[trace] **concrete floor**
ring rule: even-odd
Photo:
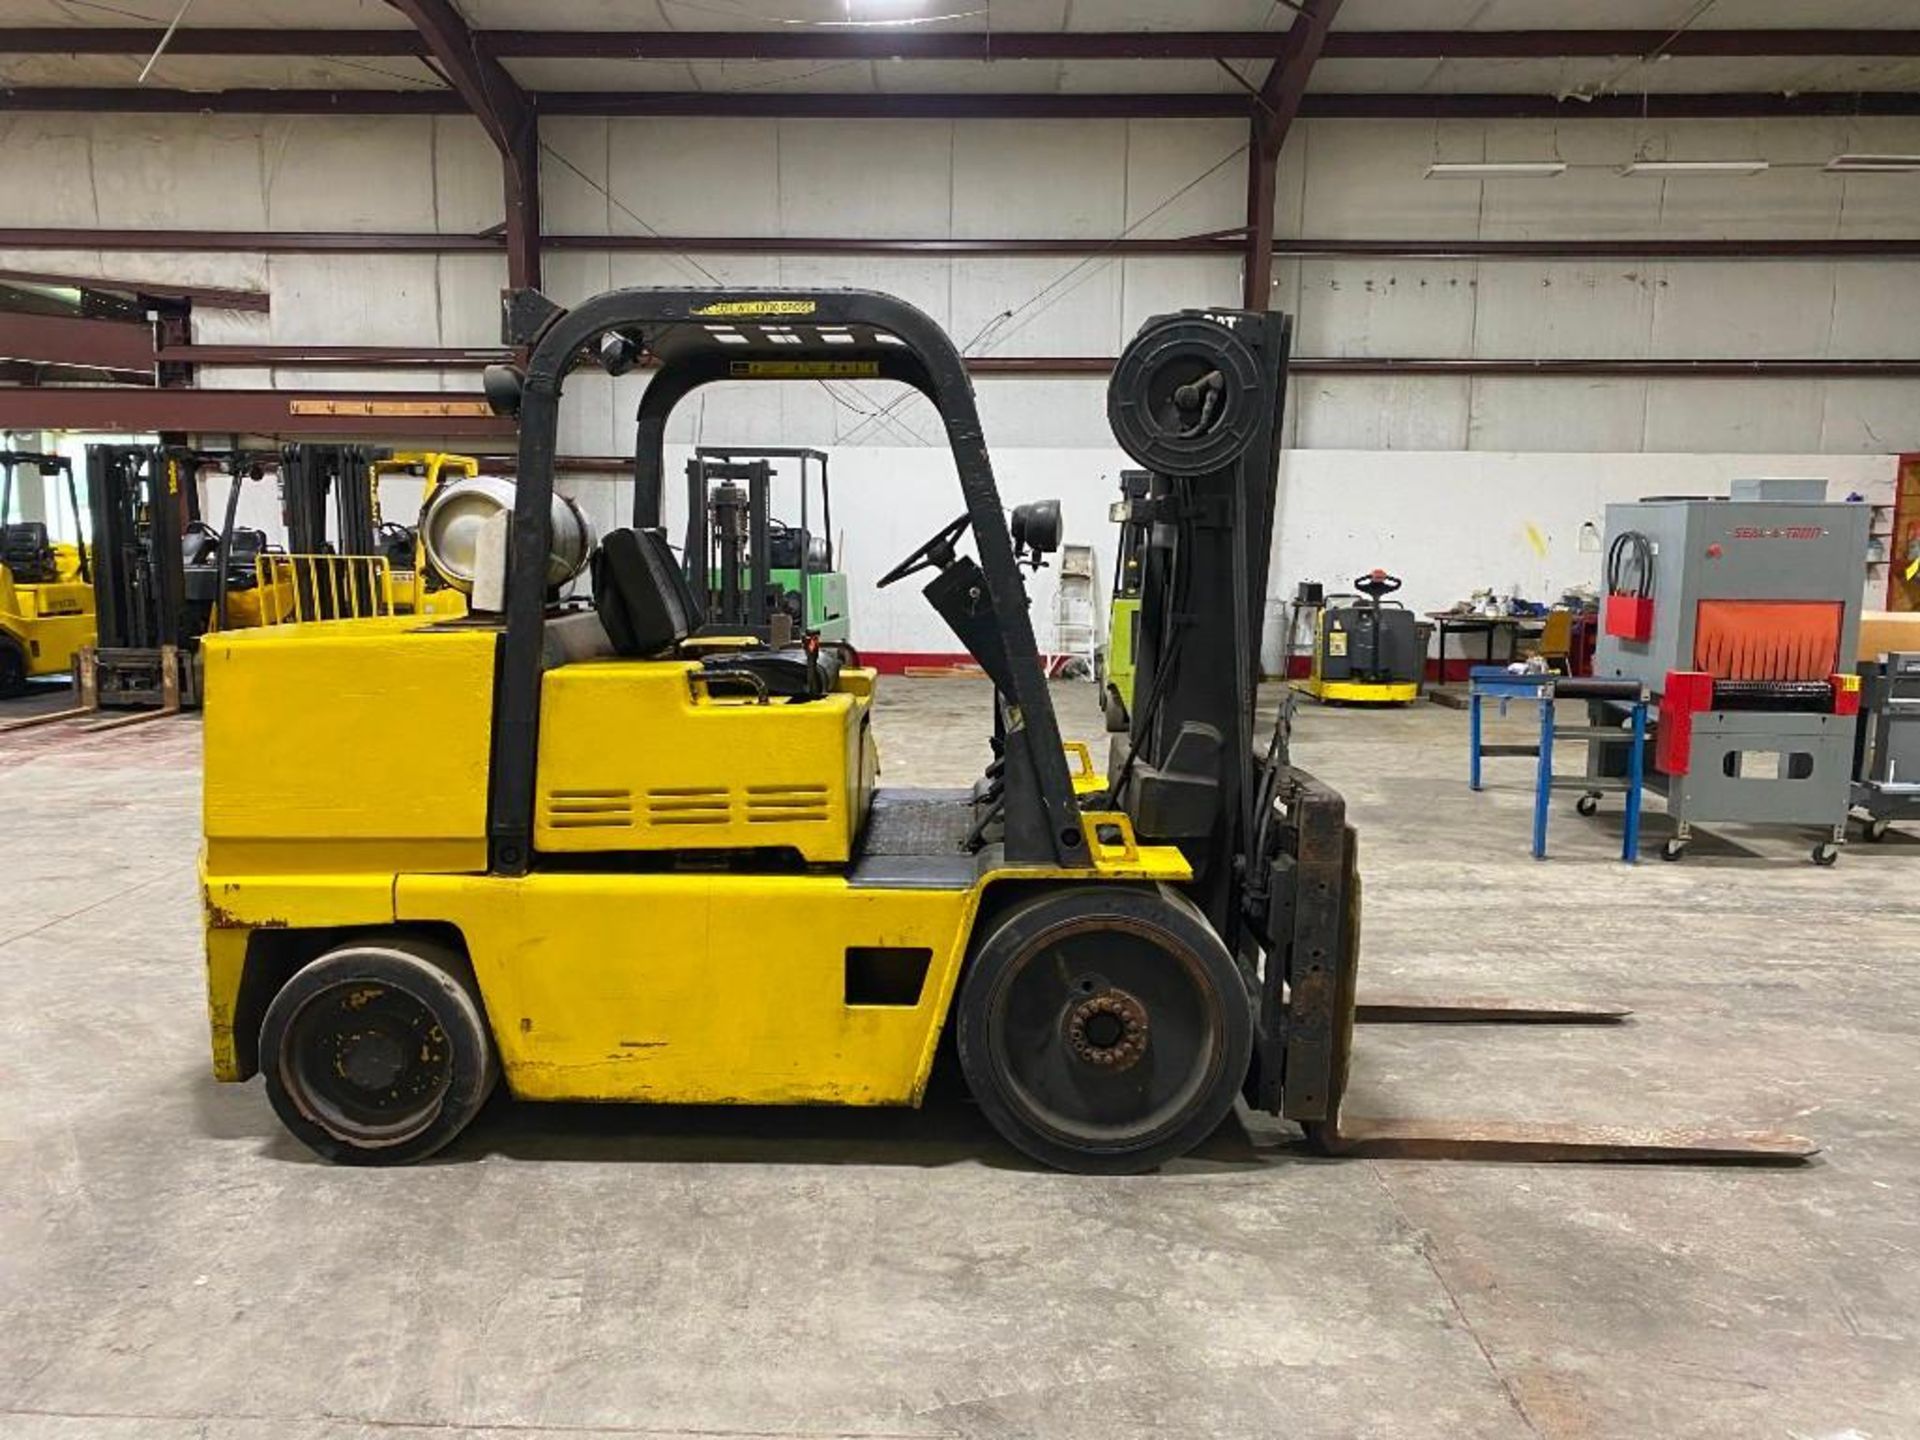
[[[1368,1029],[1360,1036],[1354,1112],[1783,1127],[1818,1137],[1824,1157],[1794,1172],[1318,1161],[1295,1152],[1280,1126],[1231,1122],[1199,1154],[1156,1176],[1092,1181],[1025,1166],[959,1098],[913,1112],[692,1112],[494,1105],[441,1162],[395,1173],[327,1168],[281,1134],[259,1089],[208,1079],[194,890],[197,725],[181,720],[85,740],[0,739],[0,1436],[38,1440],[652,1437],[1619,1436],[1920,1436],[1920,884],[1920,840],[1852,847],[1833,872],[1808,866],[1803,836],[1703,837],[1684,865],[1619,866],[1608,824],[1557,816],[1550,864],[1528,859],[1526,763],[1503,761],[1498,790],[1466,792],[1463,714],[1424,706],[1397,713],[1307,712],[1295,753],[1350,797],[1367,873],[1364,987],[1618,1000],[1639,1014],[1620,1032]],[[980,761],[985,699],[978,681],[894,681],[885,686],[881,733],[888,783],[962,781]],[[1063,686],[1066,721],[1095,739],[1091,687]]]

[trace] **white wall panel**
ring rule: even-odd
[[[1655,293],[1667,281],[1660,266],[1635,262],[1512,262],[1478,264],[1473,353],[1480,356],[1507,358],[1641,358],[1649,353]],[[1690,277],[1687,267],[1674,267],[1682,284]]]
[[[1641,450],[1650,382],[1636,379],[1588,378],[1476,377],[1471,383],[1469,449],[1491,451],[1571,452],[1621,452]]]
[[[1438,153],[1437,146],[1459,147],[1455,126],[1381,121],[1308,121],[1296,125],[1287,149],[1300,151],[1302,171],[1302,210],[1299,220],[1284,232],[1318,237],[1403,238],[1463,238],[1478,235],[1481,223],[1480,184],[1472,181],[1423,181],[1424,170],[1437,158],[1481,160],[1480,126],[1461,131],[1474,153]],[[1284,191],[1277,198],[1276,213],[1282,221],[1290,219]]]
[[[826,120],[787,120],[778,122],[780,231],[792,235],[846,235],[899,238],[949,235],[952,221],[952,124],[942,121],[890,121],[885,124]]]
[[[1122,345],[1149,317],[1173,311],[1210,306],[1236,306],[1240,303],[1241,267],[1239,259],[1177,256],[1133,256],[1120,261],[1122,288],[1121,314],[1116,338]]]
[[[438,343],[444,346],[498,346],[501,342],[501,293],[508,281],[504,255],[460,255],[437,256],[438,312]]]
[[[952,126],[951,234],[963,238],[983,237],[1104,239],[1122,233],[1128,206],[1128,126],[1107,121],[1065,121],[1038,126],[1028,121],[984,121]],[[1011,155],[1019,156],[1017,167],[1007,164]]]
[[[501,223],[504,210],[504,178],[498,152],[478,122],[465,117],[443,116],[434,118],[432,159],[435,228],[444,233],[479,233]]]
[[[1832,355],[1853,358],[1910,358],[1920,352],[1920,264],[1888,262],[1869,264],[1847,264],[1833,266],[1834,287],[1829,346]]]
[[[89,226],[99,223],[94,167],[95,137],[91,120],[81,115],[15,113],[0,117],[0,195],[4,195],[10,225]]]
[[[971,258],[953,261],[952,336],[964,353],[1002,355],[1099,356],[1116,354],[1119,341],[1121,261],[1111,255],[1094,257]]]
[[[1799,379],[1689,379],[1650,385],[1643,447],[1651,451],[1762,452],[1818,447],[1824,410],[1824,381]]]
[[[1863,380],[1826,384],[1819,449],[1832,453],[1898,454],[1920,448],[1919,398],[1912,380]]]
[[[613,234],[653,230],[665,234],[762,236],[780,234],[780,130],[768,122],[730,119],[618,119],[610,122],[609,149],[613,203],[611,222]]]
[[[1472,262],[1309,260],[1299,264],[1299,323],[1295,346],[1301,354],[1331,357],[1379,355],[1459,358],[1472,354],[1477,285],[1476,268]]]
[[[1139,238],[1171,238],[1203,234],[1245,224],[1245,126],[1237,121],[1126,121],[1126,233]]]
[[[1682,358],[1794,358],[1826,355],[1834,302],[1835,265],[1830,263],[1786,262],[1745,262],[1725,265],[1678,264],[1665,267],[1667,283],[1655,290],[1651,354]]]
[[[268,269],[273,300],[270,325],[275,343],[413,345],[439,342],[438,260],[432,255],[301,254],[272,256]]]
[[[612,209],[608,194],[610,120],[590,117],[553,117],[540,122],[540,134],[545,153],[541,157],[542,229],[555,234],[603,235],[612,233]]]
[[[260,121],[246,117],[130,116],[103,125],[112,142],[91,144],[90,185],[97,202],[98,223],[105,228],[261,228],[267,223],[260,180],[262,161]],[[62,183],[73,186],[80,176],[69,174]]]
[[[1464,448],[1467,440],[1470,381],[1464,378],[1380,376],[1302,376],[1293,385],[1296,444],[1309,449],[1428,450]]]
[[[282,117],[266,121],[262,139],[268,229],[306,230],[433,231],[436,227],[434,208],[434,117]]]

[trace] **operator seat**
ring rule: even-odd
[[[57,564],[47,525],[36,520],[0,525],[0,560],[12,574],[15,581],[22,584],[50,583],[57,578]]]
[[[594,556],[592,570],[595,609],[616,655],[632,658],[654,657],[670,651],[689,638],[705,622],[705,613],[661,531],[623,528],[608,532]],[[824,650],[810,658],[802,648],[740,650],[702,659],[702,671],[712,675],[745,675],[770,695],[793,699],[809,699],[834,690],[841,665],[838,654]]]

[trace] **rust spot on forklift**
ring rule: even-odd
[[[668,1043],[662,1040],[651,1041],[633,1040],[623,1040],[619,1042],[622,1049],[641,1049],[662,1048]]]

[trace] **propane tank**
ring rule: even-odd
[[[504,516],[510,517],[515,505],[515,484],[511,479],[493,476],[474,476],[451,481],[437,490],[423,512],[419,530],[429,564],[452,587],[470,595],[474,590],[481,533]],[[564,585],[586,567],[596,540],[590,521],[572,500],[554,492],[550,510],[551,537],[545,581],[549,589]]]

